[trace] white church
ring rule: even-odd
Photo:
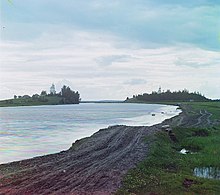
[[[54,94],[52,95],[56,94],[55,85],[53,83],[52,86],[50,88],[50,94]]]

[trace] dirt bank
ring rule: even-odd
[[[146,156],[150,144],[144,141],[145,137],[150,135],[159,130],[158,126],[146,127],[113,126],[99,131],[89,138],[85,138],[77,142],[67,151],[52,155],[45,156],[0,166],[0,173],[2,177],[0,180],[0,192],[4,194],[77,194],[109,194],[117,189],[120,185],[121,177],[125,174],[127,170],[133,167]]]
[[[207,119],[207,124],[210,124],[209,115],[207,112],[198,112],[191,115],[189,108],[183,106],[183,112],[178,116],[165,121],[161,124],[156,125],[149,127],[139,126],[141,127],[119,126],[114,126],[100,130],[89,138],[85,138],[75,142],[69,150],[54,154],[35,158],[27,160],[0,165],[0,194],[12,194],[21,195],[40,194],[44,195],[49,194],[96,195],[108,195],[114,193],[121,185],[122,178],[125,173],[148,155],[149,149],[153,142],[153,137],[156,132],[161,131],[161,126],[165,124],[169,124],[172,126],[198,126]]]

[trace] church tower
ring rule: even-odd
[[[52,95],[56,94],[55,87],[55,85],[53,83],[52,86],[50,88],[50,94],[54,94]]]
[[[161,94],[162,90],[161,92],[161,85],[158,90],[158,94]]]

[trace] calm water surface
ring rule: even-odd
[[[90,103],[86,104],[72,105],[42,106],[20,107],[14,107],[0,108],[0,163],[4,163],[56,152],[68,149],[75,140],[92,135],[95,132],[102,128],[117,124],[132,125],[138,126],[139,125],[147,125],[147,126],[159,123],[168,118],[170,118],[176,115],[180,112],[175,106],[155,105],[143,104],[125,104],[119,103],[105,104],[107,103],[94,104]],[[155,113],[155,117],[151,115]]]

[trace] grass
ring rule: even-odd
[[[124,178],[122,188],[117,191],[116,195],[127,195],[131,194],[142,195],[154,194],[161,195],[168,195],[166,194],[175,195],[179,194],[190,195],[216,195],[220,194],[220,180],[200,178],[193,175],[193,169],[196,167],[220,167],[220,125],[216,125],[216,126],[204,129],[200,128],[183,128],[177,127],[173,129],[178,141],[177,143],[172,142],[166,132],[159,132],[156,136],[155,144],[152,146],[150,155],[134,169],[130,170]],[[220,119],[220,102],[210,102],[198,103],[194,102],[189,105],[191,105],[193,110],[197,110],[204,109],[212,113],[213,119]],[[183,148],[188,149],[196,153],[183,155],[178,152]],[[183,184],[186,179],[192,181],[191,185],[187,186]]]
[[[220,101],[215,101],[217,102],[194,102],[190,103],[192,106],[194,110],[201,110],[201,109],[203,110],[204,109],[211,113],[212,113],[212,115],[211,119],[216,119],[220,120]]]
[[[48,96],[42,99],[25,98],[21,98],[5,100],[1,100],[0,103],[0,107],[4,107],[19,106],[29,106],[46,105],[55,105],[60,104],[60,100],[63,98],[56,96]]]

